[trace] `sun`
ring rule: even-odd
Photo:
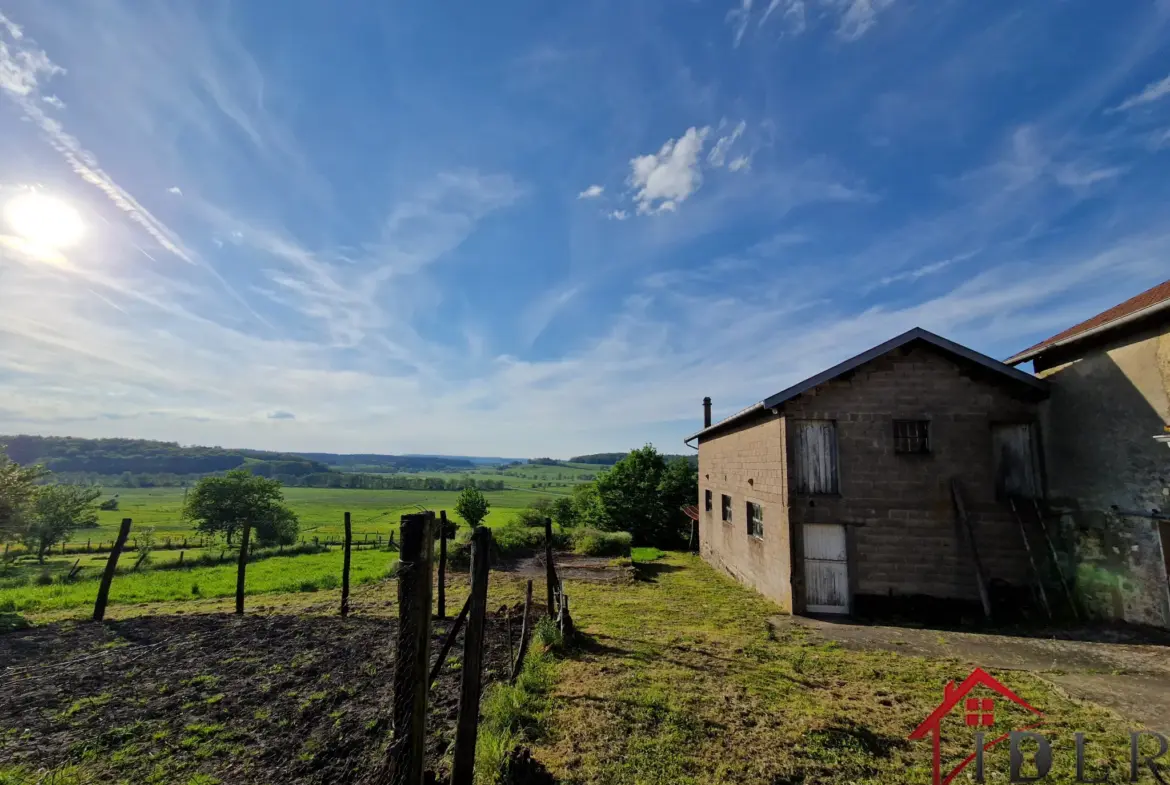
[[[77,210],[63,200],[35,191],[28,191],[12,198],[4,205],[4,218],[14,232],[29,243],[43,248],[60,249],[70,247],[79,243],[85,232],[85,225]]]

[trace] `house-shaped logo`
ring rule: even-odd
[[[994,698],[969,696],[977,687],[983,687],[1027,710],[1037,717],[1043,717],[1043,713],[1029,704],[981,668],[976,668],[960,685],[951,680],[944,689],[944,700],[909,736],[910,741],[931,737],[933,744],[933,785],[947,785],[976,758],[977,752],[970,755],[943,777],[941,769],[941,725],[944,718],[957,708],[963,709],[966,725],[975,729],[987,728],[995,725]],[[983,749],[988,750],[1011,736],[1009,731],[984,744]],[[1028,730],[1043,724],[1044,720],[1040,719],[1036,722],[1015,730]]]

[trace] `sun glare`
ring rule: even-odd
[[[85,227],[80,215],[71,205],[59,199],[31,190],[14,197],[7,202],[4,208],[4,217],[13,232],[33,245],[55,249],[67,248],[78,243],[84,234]]]

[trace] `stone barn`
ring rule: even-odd
[[[844,614],[901,600],[985,605],[999,590],[1028,591],[1035,580],[1022,533],[1036,524],[1044,485],[1038,405],[1047,395],[1046,382],[922,329],[913,329],[713,424],[710,420],[710,400],[704,400],[704,428],[685,440],[699,449],[699,546],[704,559],[766,595],[790,612]],[[1038,531],[1027,531],[1034,549],[1044,548]]]

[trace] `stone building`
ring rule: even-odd
[[[1042,494],[1043,478],[1040,456],[1039,404],[1047,395],[1048,383],[924,330],[916,328],[715,423],[710,423],[710,401],[705,401],[704,428],[685,441],[698,442],[700,550],[704,558],[793,612],[847,613],[897,598],[929,598],[980,605],[988,594],[1030,586],[1032,575],[1017,519],[1006,499],[1029,505]],[[956,514],[955,488],[970,526]]]
[[[1048,485],[1048,503],[1054,515],[1060,516],[1076,568],[1077,585],[1085,603],[1097,614],[1170,628],[1170,449],[1170,284],[1169,280],[1007,359],[1011,366],[1031,362],[1036,374],[1050,384],[1050,397],[1040,409],[1046,435],[1044,455]]]

